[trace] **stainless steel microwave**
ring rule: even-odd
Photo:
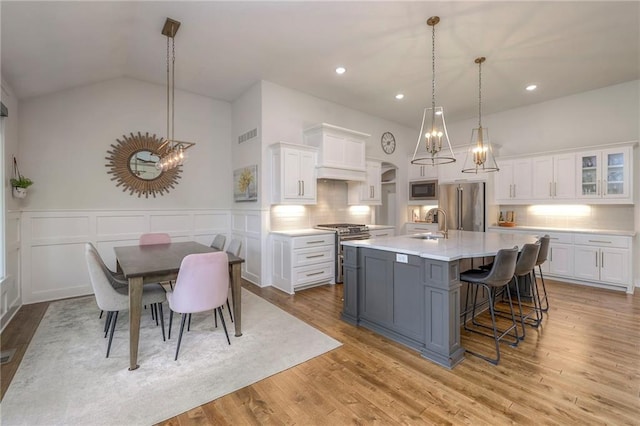
[[[412,200],[438,200],[438,180],[428,180],[426,181],[418,181],[410,182],[409,199]]]

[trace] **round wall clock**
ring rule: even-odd
[[[396,145],[396,141],[394,135],[390,132],[386,132],[382,134],[381,141],[381,145],[384,152],[388,154],[392,154],[395,150]]]

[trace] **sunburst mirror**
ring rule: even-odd
[[[150,195],[156,198],[156,194],[163,195],[175,187],[180,176],[181,168],[180,166],[167,170],[156,169],[156,163],[160,157],[160,146],[164,142],[155,135],[143,134],[137,134],[123,135],[121,139],[116,139],[117,144],[111,144],[111,149],[106,152],[110,155],[104,158],[108,161],[106,165],[110,170],[106,173],[112,175],[111,180],[117,182],[116,187],[122,187],[123,192],[129,191],[129,195],[137,193],[139,198],[144,195],[147,199]]]

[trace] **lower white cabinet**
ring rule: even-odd
[[[575,274],[576,278],[601,281],[610,284],[627,286],[630,280],[630,238],[618,236],[607,236],[584,234],[577,234],[575,237],[575,251],[574,255],[575,263]]]
[[[273,286],[289,294],[293,294],[297,290],[327,283],[335,283],[335,233],[295,236],[271,233],[272,260],[272,282]]]
[[[632,272],[632,236],[586,233],[515,230],[490,229],[491,232],[513,232],[533,234],[540,237],[546,234],[550,235],[550,247],[546,263],[542,263],[543,274],[553,277],[564,278],[571,282],[591,284],[613,289],[624,289],[628,294],[633,292]]]
[[[390,237],[396,236],[395,235],[395,228],[391,227],[390,228],[378,229],[370,229],[369,232],[371,238]]]
[[[438,232],[438,223],[406,223],[406,234],[410,235],[413,234],[432,232]]]

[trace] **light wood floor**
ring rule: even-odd
[[[261,289],[248,283],[243,286],[343,343],[341,347],[290,369],[165,421],[161,425],[288,424],[311,425],[368,424],[577,424],[640,424],[640,291],[633,295],[555,282],[547,280],[551,309],[539,330],[528,327],[526,339],[515,349],[503,343],[501,365],[495,366],[470,355],[452,371],[440,367],[420,357],[418,353],[361,328],[348,325],[339,319],[341,308],[341,286],[327,286],[306,290],[291,297],[271,288]],[[2,347],[26,346],[39,322],[47,304],[24,306],[2,335]],[[491,349],[491,340],[477,335],[463,332],[462,343],[467,347],[486,351]],[[2,396],[17,367],[10,364],[2,366]]]

